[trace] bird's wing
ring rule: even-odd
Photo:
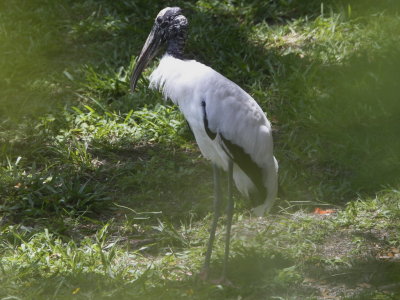
[[[263,201],[266,197],[267,193],[264,173],[268,164],[273,163],[273,144],[270,124],[262,110],[252,97],[242,90],[239,86],[217,73],[210,77],[210,81],[207,86],[209,87],[202,101],[203,121],[206,132],[209,138],[218,137],[222,148],[226,153],[242,171],[249,178],[256,188],[256,198]]]
[[[231,144],[239,149],[231,150],[237,152],[241,151],[248,155],[253,162],[261,166],[265,163],[266,154],[272,153],[272,137],[270,124],[261,108],[251,96],[244,91],[237,85],[215,71],[215,74],[210,78],[209,87],[205,93],[204,100],[208,129],[212,132],[221,135],[226,144]]]

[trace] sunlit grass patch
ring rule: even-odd
[[[67,131],[61,130],[57,140],[66,140],[73,138],[90,143],[106,143],[110,145],[117,144],[133,144],[146,141],[149,142],[171,142],[176,138],[179,140],[178,132],[186,125],[181,117],[173,107],[165,106],[160,104],[150,110],[146,107],[140,110],[131,110],[126,114],[122,115],[118,113],[110,111],[102,111],[85,104],[84,111],[77,107],[73,107],[74,112],[65,117],[71,122],[71,127]]]
[[[216,1],[176,2],[150,1],[45,1],[16,1],[0,3],[0,88],[0,298],[11,299],[269,299],[316,299],[320,297],[341,297],[345,299],[396,299],[399,293],[399,199],[397,190],[399,163],[398,121],[399,19],[396,1],[384,0],[371,7],[364,1],[343,2],[339,1]],[[275,152],[280,164],[280,198],[271,215],[264,219],[252,218],[248,212],[249,204],[236,193],[231,262],[228,273],[233,287],[196,280],[203,262],[211,216],[212,190],[211,167],[201,156],[179,110],[162,99],[160,93],[148,89],[148,77],[157,62],[147,68],[133,95],[129,90],[129,75],[158,10],[167,5],[181,5],[191,24],[186,56],[208,64],[241,86],[259,102],[273,124]],[[218,228],[211,269],[212,279],[219,279],[224,253],[224,218]],[[311,212],[318,205],[334,212],[325,215]]]

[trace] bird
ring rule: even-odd
[[[271,125],[264,112],[254,99],[239,86],[213,69],[197,61],[184,58],[184,50],[188,33],[188,21],[180,7],[166,7],[157,14],[153,26],[137,59],[130,80],[130,87],[133,94],[142,72],[163,47],[165,52],[156,68],[150,76],[150,83],[149,87],[160,91],[166,100],[170,100],[179,107],[193,133],[199,148],[204,157],[212,162],[213,168],[214,198],[213,204],[214,212],[204,263],[201,274],[204,279],[208,278],[212,251],[218,220],[221,214],[220,209],[222,196],[221,183],[221,172],[225,170],[228,174],[225,249],[222,274],[222,280],[226,279],[229,254],[230,250],[230,238],[234,206],[233,195],[233,181],[241,194],[248,198],[261,199],[264,203],[253,209],[253,213],[257,216],[262,216],[270,210],[277,196],[278,186],[278,163],[273,154],[273,141]]]

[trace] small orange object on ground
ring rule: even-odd
[[[314,213],[315,214],[325,215],[334,213],[335,211],[336,210],[330,209],[324,210],[320,208],[315,208]]]

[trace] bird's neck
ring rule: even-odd
[[[186,39],[185,33],[182,33],[173,38],[168,41],[167,49],[166,53],[176,58],[182,59],[183,57],[184,50]]]

